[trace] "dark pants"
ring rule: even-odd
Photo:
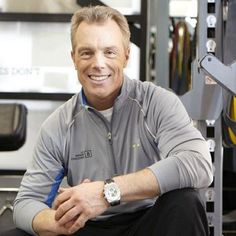
[[[74,236],[122,236],[188,236],[208,236],[208,224],[204,206],[197,191],[190,189],[182,189],[180,190],[175,190],[167,193],[158,198],[154,206],[149,209],[130,214],[124,214],[117,216],[115,216],[108,220],[99,222],[89,221],[86,223],[85,227],[78,231]],[[4,236],[28,236],[28,234],[16,229],[12,230],[5,233],[0,235]]]

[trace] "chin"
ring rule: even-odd
[[[93,95],[99,99],[104,99],[108,97],[109,97],[110,94],[100,93],[95,93],[97,94]]]

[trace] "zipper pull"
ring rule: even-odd
[[[112,136],[111,132],[108,132],[107,137],[110,144],[112,144]]]

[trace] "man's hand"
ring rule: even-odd
[[[109,206],[109,205],[104,198],[103,193],[103,188],[104,184],[102,181],[98,181],[94,182],[84,181],[84,182],[75,187],[67,188],[61,188],[59,191],[59,195],[56,199],[54,203],[54,208],[56,211],[55,215],[55,219],[59,225],[68,228],[70,234],[75,232],[84,226],[87,221],[88,220],[97,216],[103,213]]]

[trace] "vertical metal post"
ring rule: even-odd
[[[206,139],[208,143],[212,159],[214,172],[214,177],[213,182],[210,187],[201,190],[201,195],[205,201],[208,220],[210,232],[210,236],[222,236],[222,184],[223,162],[223,154],[222,139],[221,120],[221,116],[216,120],[212,120],[200,121],[198,122],[199,126],[198,127],[201,132]]]
[[[206,208],[210,230],[210,236],[222,236],[222,186],[223,164],[223,153],[222,138],[221,115],[216,119],[213,113],[208,116],[215,120],[215,122],[212,122],[206,119],[206,129],[205,137],[208,141],[211,153],[213,163],[214,171],[214,180],[212,184],[204,193],[205,198],[206,202]],[[202,58],[207,53],[211,53],[215,54],[217,58],[222,59],[223,50],[222,45],[222,37],[223,33],[222,26],[223,22],[222,9],[222,4],[221,0],[203,0],[205,1],[199,0],[198,3],[198,28],[199,26],[198,35],[198,59]],[[215,49],[213,50],[209,45],[210,41],[215,43]],[[211,86],[211,84],[207,84],[206,81],[207,76],[203,75],[203,79],[205,80],[205,86]],[[222,101],[222,94],[220,91],[218,94]],[[210,129],[213,132],[209,132]]]
[[[169,26],[168,28],[169,22],[169,0],[165,1],[161,0],[154,0],[150,1],[150,29],[153,29],[156,38],[155,39],[155,68],[151,68],[153,69],[154,79],[154,83],[165,88],[169,88],[169,55],[168,51],[169,43]]]
[[[140,21],[141,28],[140,39],[141,43],[140,48],[140,80],[144,81],[148,80],[149,76],[149,72],[148,74],[149,68],[148,60],[149,46],[149,28],[150,30],[149,21],[150,14],[149,10],[150,4],[149,6],[150,1],[148,0],[141,0],[141,4]]]

